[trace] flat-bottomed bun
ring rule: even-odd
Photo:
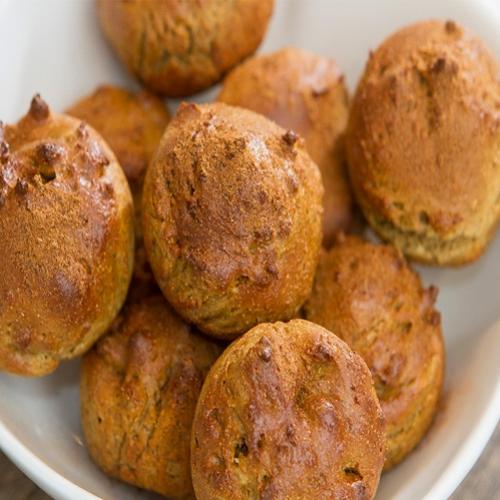
[[[434,264],[461,264],[477,258],[490,240],[499,218],[500,207],[500,84],[498,63],[482,42],[454,22],[426,21],[407,27],[390,37],[371,55],[353,101],[346,141],[350,175],[356,196],[368,221],[381,237],[391,242],[411,258]]]

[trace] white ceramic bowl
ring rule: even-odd
[[[418,448],[404,463],[382,478],[377,499],[443,499],[449,496],[469,470],[485,445],[500,417],[500,233],[487,252],[476,264],[460,269],[435,269],[419,267],[426,283],[434,283],[440,287],[438,306],[442,312],[447,352],[446,388],[442,408],[431,431]],[[107,82],[135,86],[104,43],[95,19],[93,0],[0,0],[0,119],[13,121],[26,111],[30,98],[38,91],[56,109],[61,110],[100,83]],[[78,361],[63,365],[54,375],[38,380],[27,380],[0,374],[0,446],[20,468],[53,497],[62,499],[119,498],[149,498],[153,496],[106,478],[90,461],[83,445],[79,420],[78,385]],[[279,0],[262,52],[269,51],[285,45],[296,45],[334,57],[345,72],[352,90],[364,66],[368,51],[396,29],[412,21],[433,17],[454,19],[463,23],[482,36],[499,57],[500,53],[500,3],[483,0],[421,0],[417,2],[390,0],[337,0]],[[212,91],[204,94],[203,99],[213,96]]]

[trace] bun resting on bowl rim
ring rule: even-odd
[[[0,369],[22,375],[44,375],[54,370],[62,360],[75,357],[85,352],[110,325],[124,302],[132,271],[134,245],[132,197],[125,177],[115,157],[104,141],[92,128],[69,116],[52,114],[44,101],[36,95],[27,115],[16,124],[0,127],[0,254],[2,258],[2,278],[0,282]]]

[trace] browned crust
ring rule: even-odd
[[[208,374],[197,405],[192,434],[192,478],[198,500],[218,498],[247,499],[291,498],[296,499],[328,498],[369,499],[374,497],[383,463],[385,438],[383,418],[368,369],[362,359],[351,351],[346,344],[324,328],[303,320],[293,320],[288,323],[260,324],[228,347]]]
[[[460,264],[475,259],[488,243],[500,216],[500,170],[496,167],[500,162],[500,87],[498,63],[481,41],[453,22],[429,21],[407,27],[387,39],[371,56],[354,98],[346,142],[352,184],[357,198],[370,224],[384,239],[389,240],[409,256],[432,264]]]
[[[67,113],[88,123],[100,133],[114,152],[129,181],[134,200],[136,231],[136,246],[134,268],[128,299],[131,300],[157,293],[158,289],[148,262],[146,256],[143,244],[141,224],[141,202],[143,181],[146,169],[158,145],[170,118],[169,112],[162,100],[145,90],[133,93],[116,86],[101,85],[90,95],[83,98],[68,109]]]
[[[61,360],[81,355],[108,328],[124,301],[131,276],[134,244],[132,200],[126,180],[113,154],[94,130],[65,115],[53,115],[46,104],[38,96],[33,99],[29,113],[16,125],[0,127],[3,154],[0,166],[0,252],[2,258],[2,278],[0,282],[0,369],[23,375],[43,375],[55,369]]]
[[[145,245],[154,272],[162,291],[177,311],[204,331],[220,337],[233,338],[261,321],[291,318],[310,294],[321,239],[322,189],[319,171],[305,151],[303,142],[293,132],[287,132],[265,118],[252,112],[218,103],[210,105],[182,105],[167,129],[146,176],[143,200],[143,221]]]
[[[68,114],[86,122],[101,134],[115,154],[127,177],[132,186],[133,191],[138,190],[148,164],[156,149],[170,118],[169,112],[162,100],[145,90],[134,93],[116,86],[102,85],[95,89],[93,93],[79,100],[67,110]]]
[[[332,331],[349,344],[352,349],[363,357],[373,376],[378,397],[387,422],[387,449],[385,471],[402,460],[416,446],[428,429],[435,414],[443,383],[444,369],[444,349],[441,329],[440,314],[433,308],[438,290],[434,287],[423,289],[419,276],[411,269],[397,250],[389,245],[374,245],[353,236],[340,240],[328,253],[323,254],[319,264],[311,297],[305,307],[306,317]]]
[[[142,488],[175,498],[194,498],[190,475],[190,434],[196,403],[205,376],[222,349],[212,341],[197,334],[176,315],[161,296],[154,296],[128,305],[116,321],[109,335],[99,341],[83,359],[81,383],[81,404],[82,424],[88,448],[93,459],[107,474]]]
[[[202,90],[217,82],[227,71],[256,50],[264,36],[274,5],[274,0],[209,0],[202,2],[180,2],[176,0],[137,0],[119,1],[97,0],[97,11],[103,31],[111,45],[127,68],[154,92],[174,97],[187,96]]]
[[[353,221],[353,203],[345,166],[343,142],[343,134],[348,120],[348,96],[343,77],[334,60],[297,48],[289,47],[270,54],[256,56],[246,61],[230,72],[224,80],[223,87],[218,97],[219,101],[253,110],[266,116],[285,128],[294,130],[305,138],[307,151],[320,168],[325,189],[323,225],[324,243],[328,246],[332,243],[336,232],[349,229]]]

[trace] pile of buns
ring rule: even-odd
[[[172,498],[225,499],[373,499],[382,473],[402,461],[426,435],[438,408],[443,382],[445,357],[436,287],[425,288],[406,258],[434,265],[459,265],[478,258],[492,237],[500,215],[500,84],[498,63],[481,41],[455,22],[427,21],[399,30],[371,54],[352,100],[335,61],[294,47],[248,58],[261,42],[273,9],[273,0],[213,0],[205,2],[97,0],[97,11],[104,34],[124,64],[148,88],[137,93],[105,85],[61,114],[52,113],[40,96],[34,97],[27,115],[14,125],[0,125],[0,369],[17,375],[42,376],[54,371],[62,361],[83,355],[81,378],[81,420],[90,457],[110,476]],[[189,96],[224,79],[216,103],[180,105],[172,120],[161,97]],[[378,245],[362,238],[365,221],[387,243]]]

